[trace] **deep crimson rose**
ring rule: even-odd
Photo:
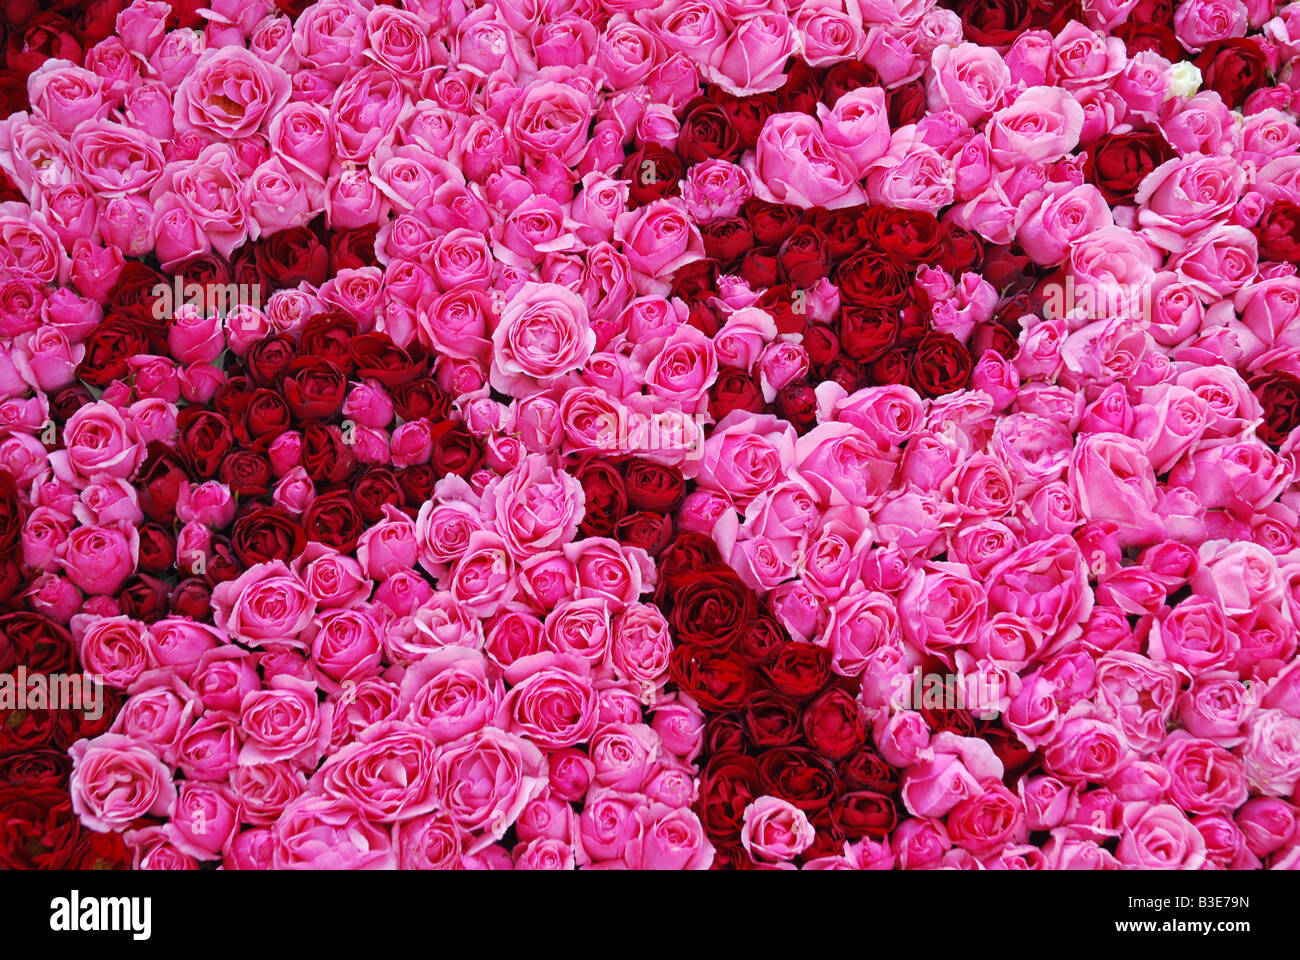
[[[292,363],[283,376],[281,386],[290,411],[295,420],[302,421],[327,419],[338,413],[342,406],[346,395],[347,381],[340,369],[328,360],[314,357],[300,357]]]
[[[65,749],[80,739],[90,739],[108,732],[121,708],[125,693],[119,689],[106,685],[103,691],[103,709],[100,717],[92,719],[86,712],[77,710],[62,710],[54,711],[54,742]]]
[[[760,751],[774,747],[792,745],[799,740],[802,732],[800,724],[801,710],[797,702],[772,691],[759,691],[750,698],[741,714],[747,737],[752,745]]]
[[[242,497],[259,496],[268,492],[274,480],[270,462],[265,454],[256,449],[245,448],[234,450],[223,459],[217,477],[230,487],[232,493]]]
[[[182,409],[177,419],[179,434],[177,451],[193,476],[208,480],[215,477],[222,460],[233,447],[235,440],[231,425],[225,417],[200,407],[188,406]]]
[[[801,435],[816,425],[817,419],[817,400],[813,388],[805,384],[791,384],[784,387],[778,392],[775,403],[775,411],[780,418],[789,421]]]
[[[985,322],[977,325],[972,333],[969,349],[972,357],[981,357],[987,350],[993,350],[1008,359],[1013,359],[1018,352],[1019,346],[1016,336],[1005,326],[998,322]]]
[[[881,309],[852,304],[841,309],[839,325],[839,340],[845,353],[850,357],[862,363],[869,363],[877,359],[893,348],[898,339],[900,320],[899,311],[895,308]]]
[[[917,123],[926,116],[927,101],[925,84],[919,79],[894,88],[887,93],[887,103],[889,122],[892,129]]]
[[[851,790],[866,790],[885,793],[893,793],[898,789],[899,783],[898,772],[893,768],[871,747],[864,745],[859,747],[839,763],[837,768],[846,787]]]
[[[50,788],[19,788],[6,785],[0,788],[0,865],[6,869],[58,869],[67,865],[70,854],[80,841],[82,829],[72,808],[67,791]]]
[[[272,284],[266,275],[258,258],[255,246],[246,244],[233,252],[229,265],[230,282],[241,284],[253,289],[271,288]]]
[[[1300,206],[1288,200],[1280,199],[1273,203],[1253,230],[1259,243],[1259,254],[1261,259],[1292,262],[1300,260]]]
[[[428,378],[421,378],[399,385],[390,392],[396,414],[405,421],[415,420],[424,418],[435,421],[447,420],[451,409],[451,398],[439,388],[433,380]]]
[[[661,584],[666,584],[673,579],[711,570],[722,564],[720,552],[711,537],[695,532],[685,532],[679,534],[660,556],[658,565]]]
[[[32,73],[48,59],[60,59],[80,63],[84,54],[80,32],[72,22],[53,10],[35,13],[22,27],[9,31],[5,45],[5,68],[27,74]]]
[[[696,809],[705,830],[711,840],[719,841],[734,840],[740,836],[745,808],[761,794],[761,778],[757,760],[738,751],[725,750],[711,755],[700,776],[699,798]]]
[[[211,588],[202,579],[191,578],[180,581],[173,589],[168,602],[174,615],[188,617],[200,622],[211,617]]]
[[[1172,158],[1174,152],[1163,136],[1156,130],[1103,135],[1088,151],[1084,165],[1084,176],[1099,189],[1111,204],[1124,204],[1132,201],[1142,180],[1159,165]]]
[[[126,380],[129,374],[128,360],[132,357],[153,352],[150,339],[139,323],[133,321],[122,315],[109,315],[84,340],[85,353],[76,370],[77,376],[89,386],[103,390],[115,380]]]
[[[215,585],[221,582],[234,579],[244,571],[235,557],[228,541],[224,538],[214,538],[207,560],[207,568],[203,578],[208,584]]]
[[[895,258],[881,250],[868,248],[860,251],[838,265],[835,270],[833,279],[839,289],[842,303],[879,308],[900,306],[910,292],[911,276]]]
[[[74,18],[84,47],[88,49],[114,33],[116,17],[126,5],[126,0],[91,0],[73,6],[67,11],[67,15]]]
[[[59,742],[58,711],[42,710],[14,710],[0,709],[0,755],[43,747],[51,743],[63,746]],[[28,667],[29,676],[35,669]]]
[[[942,227],[941,250],[938,265],[958,277],[969,269],[978,269],[982,265],[985,252],[984,240],[978,235],[950,223],[944,223]]]
[[[753,688],[754,676],[738,655],[724,650],[706,649],[683,643],[679,640],[670,657],[670,674],[673,680],[705,710],[722,711],[738,709],[747,701]]]
[[[799,701],[806,701],[815,696],[826,684],[830,678],[830,660],[828,651],[824,648],[811,643],[793,641],[782,646],[761,670],[772,688]]]
[[[751,225],[756,243],[760,245],[778,249],[802,222],[802,212],[796,207],[764,201],[752,196],[745,204],[742,212]]]
[[[991,746],[995,754],[1003,764],[1005,772],[1005,782],[1012,785],[1021,776],[1033,768],[1039,761],[1038,755],[1028,750],[1018,736],[1005,728],[998,721],[984,725],[976,734]]]
[[[969,381],[972,365],[970,353],[952,334],[932,331],[923,336],[912,357],[910,385],[924,396],[937,397],[965,387]]]
[[[817,104],[821,97],[820,78],[820,71],[809,67],[803,59],[796,57],[786,72],[784,85],[775,92],[781,112],[814,114]]]
[[[728,567],[674,577],[669,586],[672,607],[669,619],[678,642],[709,648],[730,647],[745,631],[756,613],[756,598],[753,591]]]
[[[459,421],[444,421],[433,425],[430,431],[433,447],[430,465],[439,477],[450,474],[466,477],[479,467],[484,456],[481,442]]]
[[[365,473],[354,483],[352,491],[363,520],[366,524],[376,524],[382,519],[385,505],[400,507],[403,502],[403,495],[392,470],[385,468],[372,468]]]
[[[66,421],[80,408],[94,402],[94,397],[87,388],[78,383],[72,383],[49,396],[51,416],[58,421]]]
[[[24,610],[0,614],[0,651],[7,647],[13,651],[15,662],[26,666],[29,673],[66,673],[73,669],[74,655],[71,634],[63,627],[43,615]]]
[[[780,270],[776,250],[771,247],[753,247],[744,256],[739,266],[739,274],[751,288],[756,290],[774,286],[780,282]]]
[[[754,148],[768,118],[774,113],[779,112],[779,105],[776,95],[767,93],[738,98],[720,92],[714,97],[730,119],[738,139],[740,151],[749,150]]]
[[[12,555],[20,546],[24,518],[24,514],[16,483],[9,473],[0,470],[0,558]]]
[[[109,295],[105,315],[117,314],[145,325],[157,325],[161,322],[156,315],[159,298],[154,288],[161,286],[171,288],[174,296],[174,285],[168,277],[137,260],[127,260],[119,274],[117,281]]]
[[[1134,19],[1118,25],[1111,33],[1124,42],[1127,54],[1130,59],[1143,52],[1153,52],[1174,63],[1183,58],[1183,50],[1177,39],[1174,31],[1165,23],[1150,23]]]
[[[356,377],[376,379],[388,389],[417,380],[425,371],[425,363],[418,344],[413,344],[408,348],[397,347],[387,335],[377,332],[356,336],[349,346],[355,365]]]
[[[235,520],[231,540],[231,549],[236,559],[244,568],[275,560],[287,561],[301,553],[307,542],[303,525],[288,512],[278,507],[271,506],[255,508],[244,513]],[[319,497],[313,503],[313,507],[325,497]]]
[[[808,354],[810,364],[814,370],[820,371],[837,358],[841,348],[839,339],[832,327],[822,324],[809,324],[804,335],[803,345]]]
[[[1274,447],[1280,446],[1290,433],[1300,426],[1300,379],[1283,371],[1251,378],[1250,385],[1264,409],[1264,421],[1257,431],[1260,438]]]
[[[80,842],[70,853],[67,864],[68,869],[83,870],[126,870],[131,868],[132,857],[121,836],[115,833],[102,834],[82,829]]]
[[[71,760],[65,752],[49,748],[39,748],[0,757],[0,782],[12,788],[37,790],[62,788],[66,786],[71,767]]]
[[[1198,56],[1195,63],[1202,73],[1203,87],[1219,93],[1227,107],[1234,108],[1241,106],[1250,94],[1268,82],[1267,64],[1257,41],[1249,38],[1235,38],[1212,41]]]
[[[6,116],[30,110],[25,72],[5,69],[0,71],[0,108]],[[0,196],[5,201],[13,200],[25,203],[25,198],[6,174],[0,177]]]
[[[350,490],[336,490],[321,495],[315,498],[303,517],[303,526],[307,540],[323,543],[345,553],[353,551],[365,526],[363,519]]]
[[[627,494],[622,475],[617,466],[603,459],[592,457],[583,460],[569,472],[581,483],[585,497],[585,512],[578,531],[585,537],[608,537],[614,530],[619,520],[626,514],[628,506]]]
[[[796,310],[795,291],[787,284],[769,287],[759,298],[756,305],[770,314],[775,322],[778,333],[782,335],[801,334],[807,325],[806,307],[801,306]]]
[[[820,754],[834,760],[839,760],[847,756],[864,743],[866,738],[866,725],[860,704],[842,689],[832,687],[820,695],[807,706],[803,716],[803,729],[806,742]]]
[[[1031,20],[1030,0],[960,0],[952,6],[962,19],[966,39],[982,46],[1007,47],[1013,43],[1018,35],[1028,28]]]
[[[717,275],[717,265],[713,260],[704,259],[692,262],[678,269],[673,275],[671,289],[671,296],[681,298],[688,303],[697,298],[716,295]]]
[[[233,422],[243,418],[252,393],[258,388],[248,377],[241,372],[241,367],[231,366],[227,371],[227,376],[210,401],[211,408],[225,416]]]
[[[860,60],[851,60],[836,63],[827,70],[822,82],[822,103],[830,109],[846,93],[859,88],[878,86],[880,77],[874,67]]]
[[[978,728],[975,719],[968,709],[960,708],[950,708],[935,706],[923,706],[919,712],[935,733],[947,731],[963,736],[973,736]],[[955,690],[949,690],[954,698],[957,694]]]
[[[1128,16],[1140,23],[1163,24],[1168,24],[1172,22],[1175,4],[1174,0],[1139,0]]]
[[[377,265],[374,242],[378,227],[373,225],[346,230],[334,230],[329,233],[329,272],[332,276],[345,269],[356,269],[366,266]]]
[[[355,361],[350,345],[359,332],[356,321],[345,313],[334,311],[314,316],[302,327],[299,343],[301,354],[330,360],[350,377],[355,369]]]
[[[884,385],[906,383],[910,381],[913,351],[909,348],[899,346],[884,353],[871,362],[867,368],[868,375],[875,385]]]
[[[673,532],[673,523],[668,517],[660,513],[648,511],[638,511],[627,515],[617,522],[614,533],[615,538],[621,543],[642,548],[652,557],[657,556],[670,540]]]
[[[293,420],[292,414],[283,394],[275,389],[259,388],[248,395],[242,417],[233,424],[236,438],[244,443],[266,439],[270,440],[289,429]]]
[[[685,482],[680,469],[671,465],[660,464],[646,459],[632,457],[623,464],[623,476],[628,505],[632,510],[670,513],[676,509],[685,492]]]
[[[318,483],[341,484],[350,477],[357,465],[356,457],[338,426],[312,423],[304,427],[301,454],[301,464],[311,478]]]
[[[737,158],[741,151],[740,139],[728,111],[708,98],[700,97],[687,104],[681,123],[681,129],[676,144],[677,154],[684,163],[690,165],[714,158],[733,160]]]
[[[940,223],[932,213],[877,206],[872,206],[863,216],[862,232],[887,253],[904,263],[936,263],[943,251],[943,233]]]
[[[833,263],[838,263],[846,259],[861,248],[867,241],[863,231],[865,223],[860,206],[829,211],[817,210],[813,218],[813,224],[826,240],[828,255]]]
[[[914,348],[931,328],[928,312],[924,312],[916,301],[905,304],[899,312],[899,325],[896,346]]]
[[[169,590],[165,583],[151,576],[139,575],[127,579],[120,591],[118,597],[122,613],[135,619],[150,623],[167,615],[169,608],[168,604]]]
[[[776,619],[767,611],[760,611],[750,623],[738,641],[737,648],[742,657],[755,666],[761,666],[769,662],[784,645],[790,642],[789,635]]]
[[[716,219],[701,225],[699,229],[703,240],[706,255],[717,261],[724,270],[738,261],[753,247],[755,240],[754,233],[747,219],[739,217]]]
[[[628,155],[618,177],[629,182],[629,207],[636,207],[679,194],[681,179],[686,171],[678,154],[656,143],[645,143]]]
[[[279,334],[265,338],[252,345],[244,359],[249,378],[258,386],[268,388],[275,385],[279,377],[298,358],[298,349],[292,338],[287,335]]]
[[[780,270],[786,282],[796,288],[810,287],[828,274],[831,264],[827,239],[821,232],[809,224],[801,224],[789,235],[780,247],[778,258]]]
[[[721,367],[715,382],[711,387],[709,393],[709,414],[716,421],[720,420],[733,410],[739,409],[754,412],[762,411],[765,405],[760,384],[755,377],[743,370],[732,367]]]
[[[840,826],[849,840],[856,841],[866,836],[879,841],[885,837],[897,826],[898,817],[896,804],[889,795],[868,791],[856,791],[842,795],[835,804],[832,815],[833,821]]]
[[[275,232],[254,245],[257,269],[273,289],[295,287],[303,281],[319,287],[330,275],[330,253],[315,232],[304,225]]]
[[[411,510],[417,510],[426,501],[431,498],[434,487],[440,477],[429,465],[416,465],[396,471],[393,476],[403,495],[405,507]]]
[[[164,525],[170,525],[175,519],[175,508],[181,484],[189,482],[189,476],[181,456],[175,451],[158,442],[151,442],[146,449],[146,458],[136,475],[135,486],[138,492],[140,505],[146,517]]]
[[[743,752],[746,744],[743,724],[739,715],[735,713],[723,713],[710,715],[706,724],[704,740],[704,753],[709,756],[730,752]]]
[[[172,268],[172,276],[181,278],[185,287],[192,283],[197,284],[204,289],[204,303],[211,302],[214,292],[209,290],[212,285],[223,286],[236,278],[230,264],[215,254],[206,253],[193,256]]]
[[[783,798],[796,805],[811,818],[830,808],[839,794],[841,784],[831,764],[811,749],[794,747],[779,747],[765,752],[759,758],[759,771],[764,793]]]
[[[843,855],[848,838],[845,832],[836,821],[831,810],[823,810],[809,820],[815,831],[813,842],[797,859],[803,863],[822,857]]]

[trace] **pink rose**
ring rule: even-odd
[[[140,742],[117,734],[104,734],[92,740],[79,740],[70,748],[73,763],[69,790],[74,810],[85,826],[98,832],[118,831],[144,815],[171,817],[177,796],[170,771],[152,750]]]
[[[848,153],[829,142],[816,119],[800,113],[780,113],[769,116],[759,137],[753,159],[747,153],[742,164],[750,174],[756,195],[770,202],[834,209],[862,204],[866,197],[858,182],[859,172]]]
[[[815,831],[804,812],[787,801],[770,795],[762,795],[744,809],[741,842],[747,853],[756,860],[768,863],[788,862],[808,848],[814,841]]]

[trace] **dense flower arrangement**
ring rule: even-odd
[[[1238,0],[806,0],[402,0],[19,3],[5,7],[0,172],[0,672],[93,675],[106,687],[101,714],[0,703],[0,863],[8,867],[265,868],[1291,868],[1300,866],[1300,473],[1300,5]]]

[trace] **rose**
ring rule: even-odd
[[[752,160],[746,155],[745,169],[750,175],[757,197],[769,202],[786,203],[807,208],[822,207],[832,210],[865,202],[865,196],[857,181],[857,173],[843,152],[828,142],[816,120],[804,114],[784,113],[770,116],[764,125]]]
[[[398,857],[392,846],[391,833],[374,825],[363,811],[350,801],[332,796],[307,794],[289,803],[272,828],[272,866],[277,869],[383,869],[397,867]]]
[[[1123,814],[1123,826],[1115,856],[1122,864],[1131,868],[1154,869],[1199,869],[1205,861],[1206,846],[1205,840],[1183,813],[1173,804],[1155,804],[1148,802],[1135,802],[1125,806]]]
[[[505,129],[508,140],[516,146],[527,160],[539,161],[550,155],[568,166],[578,160],[587,146],[587,133],[592,114],[592,105],[587,95],[575,86],[560,82],[539,79],[527,85],[512,105]]]
[[[178,130],[194,128],[222,138],[235,139],[253,134],[289,100],[290,77],[276,65],[265,62],[242,47],[230,46],[209,49],[203,53],[177,89],[175,123]]]
[[[88,828],[101,832],[119,830],[145,815],[171,817],[177,794],[169,770],[149,748],[127,737],[115,734],[104,734],[92,740],[79,740],[70,750],[73,762],[69,788],[74,810]]]
[[[1218,93],[1229,108],[1238,108],[1253,91],[1264,83],[1267,71],[1265,58],[1258,43],[1252,39],[1217,39],[1207,45],[1195,62],[1202,75],[1204,87]]]
[[[595,347],[595,334],[587,324],[586,307],[582,300],[563,287],[553,284],[525,284],[504,309],[492,338],[494,346],[491,373],[493,387],[508,393],[528,387],[535,388],[554,383],[560,376],[580,366],[589,358]]]
[[[737,98],[776,90],[786,81],[782,69],[788,58],[795,52],[797,37],[787,16],[761,12],[743,20],[730,34],[723,45],[712,52],[707,62],[700,65],[706,79]]]
[[[1258,398],[1264,412],[1263,422],[1257,429],[1258,435],[1267,443],[1278,448],[1300,424],[1300,378],[1284,371],[1255,376],[1250,382],[1251,389]]]
[[[434,768],[434,780],[442,786],[442,804],[453,822],[464,829],[480,833],[467,849],[469,854],[485,848],[504,835],[528,803],[545,789],[545,759],[541,751],[529,741],[486,726],[476,733],[447,745],[438,756]]]
[[[255,564],[236,579],[219,583],[213,592],[214,619],[218,626],[250,645],[257,646],[266,641],[286,642],[304,648],[307,642],[297,637],[311,623],[315,613],[315,601],[301,581],[281,560],[271,562]]]
[[[571,540],[577,532],[583,509],[583,486],[568,473],[551,469],[542,457],[529,457],[521,467],[489,485],[484,491],[482,505],[483,518],[501,534],[507,545],[518,558],[555,548]]]
[[[313,777],[313,784],[326,795],[353,803],[371,821],[400,822],[428,813],[438,806],[441,786],[435,771],[436,750],[432,741],[422,729],[414,725],[391,721],[374,725],[329,756]]]
[[[1022,91],[1008,106],[994,112],[986,130],[993,157],[1002,164],[1015,165],[1027,162],[1056,160],[1077,146],[1084,119],[1084,110],[1068,91],[1056,87],[1032,86]]]
[[[713,859],[714,849],[705,837],[702,825],[694,812],[686,808],[675,808],[665,805],[644,805],[637,808],[635,814],[635,825],[624,849],[624,861],[630,869],[708,869]]]
[[[1242,805],[1247,800],[1247,787],[1242,762],[1222,747],[1210,741],[1189,737],[1171,737],[1161,756],[1161,762],[1171,775],[1169,796],[1182,811],[1195,814],[1229,813]]]
[[[747,853],[757,861],[775,863],[790,861],[807,849],[813,842],[816,832],[804,812],[793,804],[778,797],[764,795],[757,798],[744,809],[741,843]]]
[[[1243,751],[1246,778],[1252,789],[1268,796],[1290,796],[1300,775],[1300,721],[1277,709],[1256,710],[1247,721],[1245,728],[1246,740]]]

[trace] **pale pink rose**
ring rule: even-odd
[[[993,157],[1006,166],[1015,166],[1037,161],[1052,161],[1064,156],[1077,145],[1084,119],[1083,109],[1068,91],[1050,86],[1033,86],[1020,92],[1010,104],[994,112],[988,124],[987,132]]]
[[[92,740],[79,740],[70,748],[73,763],[69,790],[74,810],[85,826],[100,833],[123,829],[139,817],[148,815],[170,817],[174,809],[176,792],[170,771],[147,745],[130,738],[115,734],[104,734]]]
[[[786,15],[765,11],[745,19],[736,25],[722,45],[712,50],[707,61],[700,65],[704,77],[733,96],[741,97],[775,90],[784,83],[784,67],[787,59],[795,52],[798,36]]]
[[[979,124],[1003,106],[1012,86],[1010,72],[998,51],[973,43],[961,43],[955,47],[939,46],[931,57],[932,74],[927,77],[926,92],[930,110],[937,113],[949,109],[971,125]]]
[[[494,843],[512,826],[528,803],[546,788],[546,759],[538,748],[525,739],[502,732],[492,727],[485,727],[476,733],[445,746],[436,759],[433,776],[440,786],[442,806],[456,824],[465,830],[479,832],[466,851],[475,852]]]
[[[756,195],[769,202],[788,203],[798,206],[834,209],[864,203],[865,195],[858,182],[859,171],[846,152],[828,141],[817,120],[804,114],[781,113],[770,116],[765,123],[752,161],[747,153],[741,163],[750,173]]]
[[[277,869],[392,869],[398,866],[398,853],[393,847],[392,830],[379,827],[352,801],[335,796],[308,794],[290,802],[272,828],[272,866]]]
[[[1171,804],[1154,804],[1147,802],[1126,804],[1123,814],[1123,827],[1115,856],[1125,867],[1145,869],[1198,869],[1205,863],[1205,839],[1179,808]]]
[[[741,842],[747,853],[757,860],[768,863],[788,862],[808,848],[814,842],[815,830],[802,810],[785,800],[769,795],[762,795],[744,809]]]
[[[595,349],[595,335],[586,322],[586,307],[582,300],[566,289],[554,284],[527,284],[506,304],[493,335],[492,382],[497,389],[507,392],[525,387],[549,385],[584,363]]]

